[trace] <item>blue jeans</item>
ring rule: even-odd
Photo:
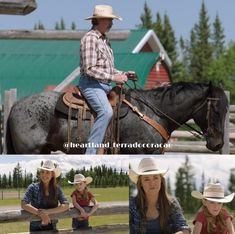
[[[89,227],[89,223],[87,219],[81,220],[76,219],[78,218],[73,218],[72,221],[72,227],[74,230],[79,229],[91,229],[91,227]]]
[[[107,97],[107,95],[113,87],[109,84],[100,83],[99,81],[92,78],[86,75],[82,75],[79,82],[79,87],[83,95],[86,99],[89,104],[96,113],[97,115],[95,119],[94,124],[90,132],[89,138],[88,139],[88,143],[95,145],[100,145],[103,141],[105,134],[107,128],[112,118],[113,112],[112,108]],[[86,150],[86,154],[96,154],[98,148],[96,147],[88,147]]]
[[[41,221],[32,221],[30,222],[30,226],[29,228],[30,232],[41,231],[45,231],[50,230],[56,232],[57,232],[56,226],[56,222],[53,222],[47,225],[43,225],[42,226]]]

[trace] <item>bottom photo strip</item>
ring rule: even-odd
[[[1,155],[0,160],[0,233],[113,233],[122,234],[126,233],[137,234],[208,234],[234,234],[235,196],[235,159],[234,155],[168,154],[166,155],[98,155],[91,156],[77,155],[19,155],[15,156]]]

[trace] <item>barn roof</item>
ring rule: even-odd
[[[17,97],[20,98],[29,95],[33,93],[42,91],[47,85],[57,85],[77,67],[79,66],[79,54],[80,40],[63,38],[65,39],[54,39],[18,38],[9,38],[0,39],[0,44],[1,48],[0,53],[0,91],[6,90],[12,88],[17,88]],[[113,48],[115,59],[115,64],[116,68],[124,71],[133,70],[138,74],[139,80],[139,85],[143,88],[150,70],[159,58],[160,54],[159,52],[155,52],[141,53],[133,52],[148,32],[148,30],[131,30],[125,38],[112,39],[111,43]],[[75,85],[78,81],[77,79],[73,82]],[[0,33],[0,38],[4,38]]]

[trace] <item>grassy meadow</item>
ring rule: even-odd
[[[93,193],[96,198],[98,202],[105,202],[124,201],[128,201],[129,191],[129,187],[116,187],[114,188],[92,188],[88,189]],[[118,215],[95,216],[90,217],[90,225],[94,227],[95,226],[105,225],[110,224],[128,224],[129,220],[128,214],[116,214]],[[0,233],[11,233],[24,232],[28,231],[29,222],[15,222],[13,223],[0,224]],[[11,206],[18,206],[20,203],[20,199],[16,198],[18,196],[18,192],[14,190],[5,190],[3,193],[12,195],[0,201],[0,207]],[[59,220],[57,227],[59,229],[71,229],[71,219],[69,218],[67,219],[63,219]],[[65,195],[71,203],[70,193],[71,194],[73,190],[73,186],[69,187],[62,188]],[[21,198],[24,194],[24,191],[21,191],[20,194]],[[123,234],[126,232],[120,232],[116,234]],[[11,197],[15,192],[15,196]]]

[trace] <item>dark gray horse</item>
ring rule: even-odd
[[[224,92],[221,88],[206,84],[197,84],[180,82],[167,87],[161,87],[151,90],[146,91],[140,90],[127,90],[126,98],[133,104],[138,107],[141,112],[161,124],[166,130],[170,134],[179,127],[176,122],[183,124],[192,118],[200,128],[207,141],[207,148],[213,151],[217,151],[223,147],[224,124],[225,117],[228,107],[228,102]],[[68,124],[67,117],[55,110],[55,106],[60,94],[56,92],[44,92],[24,98],[15,103],[11,110],[7,124],[7,153],[12,154],[16,153],[21,154],[40,154],[58,150],[65,152],[64,143],[67,142],[67,130]],[[122,143],[119,154],[146,154],[159,153],[161,150],[148,144],[159,144],[165,142],[162,136],[151,126],[142,120],[140,117],[124,104],[121,106],[120,127],[120,143]],[[77,130],[77,120],[71,120],[71,142],[85,143],[89,132],[89,121],[84,121],[81,129]],[[79,146],[78,148],[70,149],[69,153],[84,153],[85,149]],[[165,116],[165,114],[175,120],[175,122]],[[138,147],[130,147],[133,146],[138,143]],[[161,111],[166,113],[162,115]]]

